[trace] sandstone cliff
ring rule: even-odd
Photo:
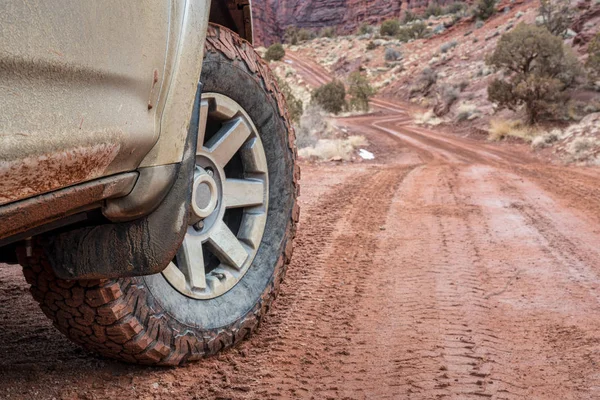
[[[347,34],[356,31],[359,25],[365,22],[376,24],[388,18],[399,17],[402,9],[402,0],[253,0],[253,8],[255,27],[255,39],[257,43],[268,45],[280,40],[287,27],[293,26],[315,30],[327,27],[335,27],[338,33]],[[420,5],[428,0],[414,0]]]

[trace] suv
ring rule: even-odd
[[[6,2],[0,15],[0,223],[0,263],[21,264],[35,301],[63,334],[86,348],[123,361],[156,365],[176,365],[210,355],[232,346],[254,331],[275,297],[290,259],[299,210],[297,203],[299,171],[296,162],[295,138],[284,100],[268,67],[252,48],[251,0],[153,0],[119,1],[30,0]]]

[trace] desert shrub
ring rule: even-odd
[[[329,135],[330,127],[325,118],[323,109],[318,105],[314,104],[310,104],[306,109],[296,127],[296,144],[299,149],[315,145],[318,139]]]
[[[267,61],[280,61],[285,55],[285,51],[283,47],[280,43],[276,43],[276,44],[271,45],[267,50],[263,58]]]
[[[532,148],[542,148],[550,146],[561,138],[561,132],[557,129],[553,129],[552,131],[536,136],[532,141]]]
[[[573,17],[573,11],[570,5],[570,0],[540,0],[540,6],[538,10],[541,21],[541,25],[545,26],[552,34],[561,36],[565,35],[571,24]]]
[[[335,80],[327,84],[321,86],[313,91],[312,96],[312,100],[326,111],[331,113],[338,114],[343,110],[346,105],[346,89],[344,85],[341,81]]]
[[[297,45],[299,41],[299,29],[296,27],[292,26],[287,28],[284,34],[284,42],[291,45]]]
[[[570,161],[574,162],[578,162],[585,161],[591,157],[596,149],[600,144],[596,139],[589,137],[577,137],[566,146],[566,151],[569,155]]]
[[[350,108],[360,111],[369,111],[369,106],[370,98],[375,94],[375,90],[371,86],[366,77],[359,72],[353,72],[348,79],[348,93],[350,97]]]
[[[461,122],[469,119],[476,115],[477,111],[477,106],[473,104],[467,103],[463,103],[458,106],[457,110],[456,119],[459,122]]]
[[[485,22],[481,20],[477,20],[475,24],[476,29],[480,29],[481,28],[485,25]]]
[[[384,36],[395,36],[397,35],[400,28],[400,24],[398,20],[394,19],[390,19],[383,22],[380,29],[380,34]]]
[[[367,44],[366,49],[366,50],[370,51],[376,49],[378,47],[376,43],[373,41],[371,41]]]
[[[490,126],[488,140],[493,141],[498,141],[510,137],[519,138],[527,141],[531,141],[535,135],[534,131],[529,127],[525,126],[521,121],[506,120],[500,119],[495,119],[490,122]]]
[[[498,104],[500,108],[507,108],[514,111],[523,104],[527,113],[527,120],[530,125],[537,122],[543,114],[555,111],[557,104],[563,104],[566,99],[565,90],[575,85],[577,78],[581,72],[578,60],[569,48],[564,45],[562,39],[553,35],[545,28],[521,23],[512,31],[505,34],[501,37],[495,50],[486,60],[487,64],[495,67],[504,71],[504,77],[500,79],[494,79],[488,87],[488,97],[490,101]]]
[[[443,14],[456,14],[460,13],[465,9],[465,5],[459,2],[455,2],[450,4],[443,8]]]
[[[300,42],[309,41],[315,38],[315,37],[314,33],[309,30],[303,28],[298,31],[298,39]]]
[[[374,30],[374,29],[372,26],[365,22],[366,23],[361,24],[358,30],[358,34],[361,35],[372,34]]]
[[[302,101],[296,98],[293,93],[291,88],[286,81],[277,77],[278,85],[286,101],[290,118],[294,123],[299,123],[303,113],[303,105]]]
[[[456,40],[452,40],[452,41],[445,43],[440,47],[440,51],[441,53],[445,53],[447,52],[458,45],[458,43]]]
[[[411,22],[419,20],[419,17],[414,13],[408,10],[404,13],[403,22],[405,24],[407,24]]]
[[[319,36],[322,37],[332,38],[336,37],[336,33],[334,28],[332,27],[327,27],[322,29]]]
[[[496,0],[479,0],[475,6],[474,11],[474,16],[478,19],[482,20],[486,20],[492,16],[496,11]]]
[[[429,33],[429,29],[425,23],[421,22],[418,22],[411,25],[411,33],[414,39],[418,39],[425,38]]]
[[[436,116],[442,116],[447,114],[454,103],[459,99],[460,91],[458,87],[454,85],[444,85],[439,89],[438,98],[433,110]]]
[[[425,67],[422,71],[411,88],[410,93],[411,98],[415,93],[420,93],[426,96],[430,92],[432,87],[436,84],[437,80],[437,72],[429,67]]]
[[[385,49],[384,57],[385,61],[390,62],[396,61],[400,59],[402,57],[400,52],[390,47],[389,47]]]
[[[600,76],[600,33],[598,33],[590,43],[588,47],[588,59],[586,63],[586,66],[589,70],[592,76],[596,78]]]
[[[410,25],[406,26],[400,28],[396,37],[399,40],[405,42],[409,41],[409,40],[425,38],[429,35],[430,31],[426,24],[422,22],[417,22]]]
[[[431,2],[428,6],[423,13],[423,17],[426,19],[432,16],[439,16],[443,14],[443,11],[441,6],[435,2]]]

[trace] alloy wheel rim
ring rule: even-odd
[[[190,225],[176,257],[162,273],[165,278],[177,291],[193,299],[206,300],[221,296],[233,288],[248,271],[256,255],[264,234],[267,216],[269,187],[267,163],[263,145],[257,130],[247,113],[237,102],[221,94],[207,93],[202,95],[195,171],[192,192],[192,204],[190,208]]]

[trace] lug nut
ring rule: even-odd
[[[214,172],[211,168],[207,168],[206,171],[208,175],[212,177],[214,176]]]
[[[202,231],[204,227],[204,222],[202,221],[196,222],[193,226],[196,231]]]

